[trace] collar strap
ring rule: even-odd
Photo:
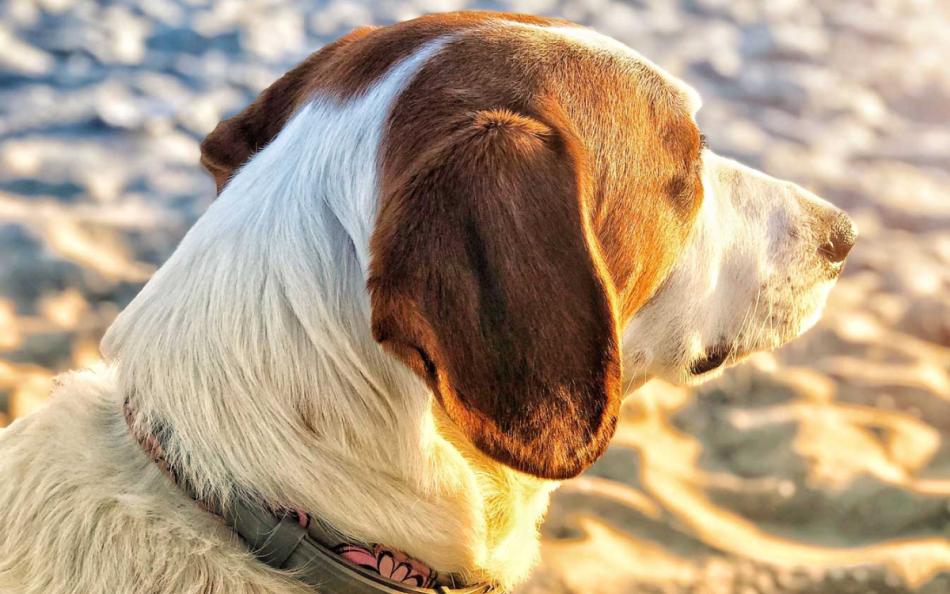
[[[420,588],[387,579],[360,566],[346,561],[313,538],[301,524],[289,515],[277,520],[270,512],[238,500],[222,516],[228,525],[241,537],[260,560],[274,568],[293,572],[294,576],[321,592],[341,594],[484,594],[492,591],[491,585],[483,584],[459,588],[437,585],[432,588]]]
[[[462,587],[434,584],[429,588],[408,584],[406,579],[419,573],[418,563],[397,552],[378,546],[368,548],[361,545],[343,544],[329,548],[312,534],[327,534],[318,521],[298,512],[277,514],[248,500],[234,497],[225,508],[216,501],[200,498],[189,481],[180,476],[165,457],[163,443],[167,440],[170,430],[161,426],[158,431],[139,430],[135,424],[135,414],[130,402],[127,398],[123,405],[125,419],[133,436],[148,456],[172,481],[201,507],[221,518],[246,544],[255,557],[272,568],[292,573],[295,578],[326,594],[485,594],[496,591],[490,583]],[[427,576],[416,581],[430,585],[435,572],[423,567]]]

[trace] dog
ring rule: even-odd
[[[202,163],[215,178],[218,196],[167,261],[110,327],[102,342],[103,366],[64,374],[44,409],[14,422],[0,437],[0,591],[23,593],[503,592],[525,579],[539,556],[538,528],[553,488],[593,464],[609,445],[622,399],[653,377],[684,384],[704,381],[754,352],[777,348],[814,325],[857,234],[846,214],[798,186],[749,169],[708,149],[694,119],[701,102],[695,91],[622,44],[571,22],[513,14],[468,12],[428,16],[386,27],[358,29],[324,47],[270,86],[245,110],[218,125],[202,144]],[[259,542],[241,514],[261,512],[265,526]],[[304,545],[313,549],[303,564],[288,564]]]

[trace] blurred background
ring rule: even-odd
[[[950,2],[899,0],[653,0],[516,0],[478,3],[460,0],[310,1],[230,0],[0,0],[0,427],[43,403],[57,372],[95,362],[102,331],[162,262],[214,196],[212,181],[198,166],[200,140],[218,121],[245,106],[257,93],[303,57],[357,25],[389,23],[433,11],[484,8],[564,16],[616,37],[698,88],[706,101],[698,117],[713,149],[814,190],[849,211],[862,234],[820,326],[778,353],[760,356],[698,390],[653,383],[628,401],[614,445],[594,468],[557,491],[544,531],[543,564],[519,594],[591,593],[790,594],[950,593],[950,67]]]

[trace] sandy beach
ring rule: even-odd
[[[98,341],[108,324],[166,258],[215,195],[212,180],[199,166],[199,141],[218,121],[245,106],[259,91],[314,49],[359,25],[388,23],[433,11],[484,8],[564,16],[619,39],[699,89],[705,101],[698,118],[712,149],[779,177],[795,181],[849,211],[862,233],[819,326],[777,353],[759,355],[710,384],[688,389],[653,381],[627,400],[615,442],[600,463],[557,491],[545,525],[542,564],[518,594],[950,594],[950,124],[950,3],[924,0],[667,0],[506,0],[473,3],[460,0],[314,1],[152,0],[101,2],[82,0],[7,0],[0,5],[0,427],[42,405],[57,372],[98,362]]]

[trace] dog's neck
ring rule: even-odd
[[[443,416],[426,385],[372,341],[365,278],[377,183],[372,173],[393,81],[385,80],[350,106],[317,100],[302,109],[271,144],[245,166],[183,240],[178,249],[117,320],[103,341],[103,351],[116,365],[123,390],[134,394],[141,421],[160,420],[174,430],[165,452],[199,491],[227,500],[237,489],[256,493],[278,506],[306,509],[356,541],[385,543],[442,570],[509,586],[527,574],[537,557],[537,528],[553,485],[520,474],[482,456]],[[357,124],[370,134],[340,136]]]

